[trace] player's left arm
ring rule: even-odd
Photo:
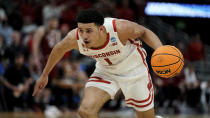
[[[136,39],[140,37],[145,43],[155,50],[156,49],[163,45],[162,44],[159,38],[150,30],[141,25],[137,24],[137,23],[126,20],[118,19],[116,21],[116,26],[118,34],[118,35],[120,39],[124,44],[126,43],[128,39]]]

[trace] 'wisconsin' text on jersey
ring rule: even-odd
[[[103,57],[107,57],[121,53],[120,52],[119,48],[118,50],[116,50],[108,52],[98,54],[94,55],[91,55],[88,57],[93,58],[98,58]]]

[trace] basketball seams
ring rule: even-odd
[[[173,73],[169,74],[169,78],[170,77],[171,77],[170,75],[176,73],[174,72],[178,72],[176,71],[179,70],[179,67],[180,69],[181,65],[184,65],[182,63],[184,62],[182,62],[177,69],[178,70],[174,71]],[[172,78],[173,77],[177,75],[173,75]],[[180,72],[181,72],[182,71],[180,71]]]
[[[181,66],[183,62],[181,62],[181,63],[177,69],[175,70],[177,71],[175,71],[172,73],[168,75],[167,74],[168,78],[170,78],[175,76],[177,75],[171,75],[173,74],[178,71],[176,70],[179,70],[179,69]],[[181,72],[182,71],[180,71],[180,72]]]
[[[179,62],[181,58],[175,55],[167,53],[161,53],[151,56],[153,57],[159,55],[169,55],[174,56],[180,59],[177,61],[177,62],[166,65],[160,66],[151,66],[154,67],[163,67],[175,64]]]
[[[178,51],[179,56],[182,57],[184,57],[179,54],[181,53],[182,55],[182,53],[172,46],[169,47],[174,48],[172,49],[176,50],[177,53]],[[184,61],[181,57],[180,59],[184,62]]]
[[[158,53],[160,54],[156,54],[151,57],[154,57],[160,55],[169,55],[174,56],[182,60],[179,56],[168,53]]]
[[[177,63],[181,60],[179,59],[177,62],[166,65],[160,66],[153,66],[152,64],[152,67],[163,67],[172,65]]]

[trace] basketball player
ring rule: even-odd
[[[133,22],[125,20],[112,18],[105,18],[99,13],[95,10],[91,9],[81,11],[77,17],[77,22],[78,28],[70,31],[66,37],[54,47],[49,57],[47,64],[44,69],[42,74],[35,86],[33,96],[38,92],[44,88],[48,82],[48,75],[57,62],[61,59],[65,52],[73,49],[77,49],[83,54],[95,59],[97,61],[95,70],[86,84],[86,87],[84,91],[84,95],[79,109],[79,115],[83,118],[98,118],[98,113],[104,103],[110,99],[114,99],[114,97],[118,90],[121,89],[124,95],[127,106],[132,107],[136,110],[138,118],[154,118],[154,96],[152,83],[146,61],[146,51],[142,48],[142,44],[140,40],[137,40],[139,37],[147,44],[154,49],[156,49],[162,45],[159,39],[153,32],[146,28]]]
[[[39,27],[35,33],[33,39],[34,37],[33,48],[33,54],[34,60],[36,65],[41,67],[40,62],[39,60],[40,60],[44,61],[48,59],[46,59],[49,55],[52,49],[55,45],[60,39],[60,33],[57,29],[58,25],[58,18],[57,18],[53,16],[49,18],[47,23],[42,26]],[[40,57],[42,59],[39,59]]]
[[[33,37],[33,52],[32,50],[34,64],[37,68],[39,70],[43,69],[46,63],[51,51],[55,45],[56,44],[58,43],[61,37],[61,35],[59,31],[57,30],[58,24],[58,18],[54,16],[51,16],[46,23],[38,28]],[[53,72],[57,71],[56,70],[54,67]],[[51,74],[52,77],[56,76],[52,74]]]

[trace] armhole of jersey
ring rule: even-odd
[[[79,40],[78,28],[76,32],[77,34],[77,40]]]
[[[113,20],[112,21],[114,32],[117,32],[116,25],[116,20],[115,19]]]

